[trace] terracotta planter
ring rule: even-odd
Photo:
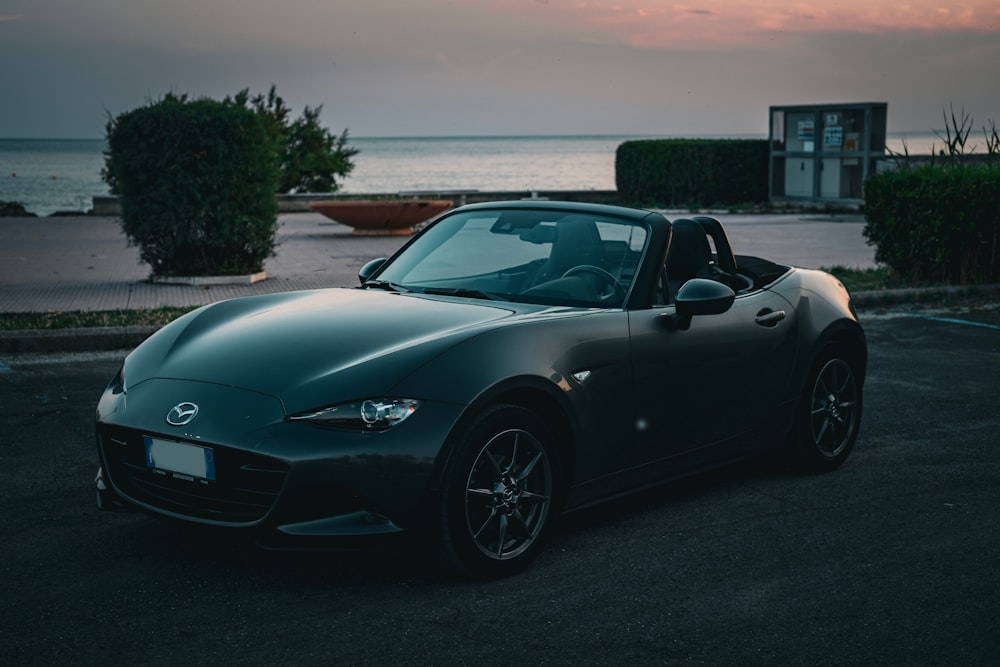
[[[310,203],[310,208],[335,221],[355,228],[353,234],[364,235],[411,235],[413,226],[426,221],[452,207],[452,200],[362,200],[346,201],[319,201]]]

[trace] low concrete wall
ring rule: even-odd
[[[577,191],[555,190],[521,191],[499,191],[487,192],[475,190],[432,190],[422,191],[391,193],[344,194],[338,193],[319,193],[278,195],[279,213],[310,212],[309,204],[313,201],[383,199],[441,199],[452,200],[456,206],[472,203],[495,201],[527,199],[547,199],[551,200],[614,204],[618,202],[618,192],[613,190],[591,190]],[[120,216],[121,208],[119,198],[115,196],[94,196],[93,201],[93,214],[99,216]]]

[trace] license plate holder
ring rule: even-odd
[[[216,476],[214,452],[211,447],[196,445],[146,436],[143,436],[147,466],[156,472],[189,481],[214,481]]]

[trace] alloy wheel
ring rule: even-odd
[[[482,554],[494,560],[505,560],[514,558],[528,550],[544,529],[551,507],[553,491],[553,476],[550,462],[545,449],[535,436],[525,430],[514,428],[497,433],[481,449],[472,466],[465,487],[465,510],[466,526],[473,543]]]
[[[812,391],[810,413],[810,424],[812,441],[818,452],[823,456],[831,459],[840,455],[852,440],[859,421],[859,389],[855,373],[848,362],[839,358],[833,358],[826,362],[817,375]]]

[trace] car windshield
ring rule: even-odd
[[[636,222],[612,217],[602,218],[590,213],[517,209],[461,211],[437,222],[383,269],[371,285],[385,288],[386,284],[402,291],[557,305],[608,308],[621,307],[632,285],[648,236],[646,228]]]

